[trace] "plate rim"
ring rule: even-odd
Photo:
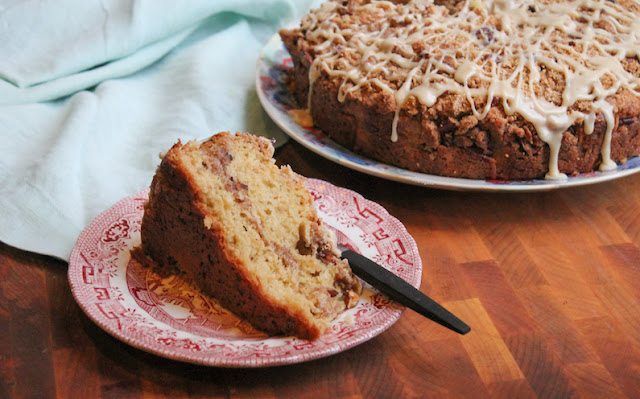
[[[318,130],[315,130],[323,137],[326,147],[321,146],[308,139],[300,126],[271,102],[262,88],[261,71],[266,65],[267,53],[276,46],[280,46],[288,54],[278,33],[276,33],[268,41],[260,52],[256,66],[255,82],[257,94],[264,110],[269,116],[286,134],[311,151],[329,160],[354,170],[384,179],[418,186],[455,191],[508,192],[536,192],[590,185],[618,179],[635,173],[640,172],[640,155],[629,159],[626,164],[618,164],[616,170],[608,171],[596,171],[584,173],[559,180],[530,179],[526,180],[507,180],[471,179],[441,176],[415,172],[379,162],[373,159],[355,153],[343,147]],[[638,163],[630,168],[628,162]],[[350,160],[359,159],[360,163]],[[327,146],[333,151],[326,151]]]
[[[127,335],[126,331],[118,330],[102,318],[97,310],[91,308],[92,304],[80,297],[83,290],[88,289],[88,285],[82,283],[82,264],[80,260],[82,243],[89,239],[99,225],[108,215],[128,201],[144,200],[148,195],[149,187],[140,192],[123,198],[99,214],[80,234],[69,258],[67,277],[74,300],[89,319],[101,329],[116,339],[139,350],[169,359],[203,366],[227,368],[261,368],[297,364],[334,355],[359,345],[383,333],[398,321],[407,308],[392,303],[391,314],[386,315],[384,323],[379,324],[361,334],[354,340],[333,342],[311,352],[280,354],[275,357],[260,361],[253,358],[232,358],[222,360],[218,357],[189,356],[185,353],[169,347],[164,349],[158,345],[151,346],[140,340]],[[310,184],[325,184],[337,191],[347,193],[370,204],[375,204],[378,211],[384,212],[385,220],[391,223],[397,232],[396,236],[403,238],[403,242],[408,245],[414,261],[412,266],[414,281],[408,281],[416,288],[420,288],[422,273],[422,263],[416,242],[401,221],[389,213],[382,205],[367,199],[355,191],[334,185],[323,180],[308,178]],[[282,340],[283,344],[292,341],[308,342],[294,337],[268,337],[253,339],[246,342]],[[143,316],[150,317],[156,323],[165,324],[151,316],[143,309],[139,309]],[[237,341],[214,338],[222,342],[232,343]],[[120,212],[115,216],[119,217],[124,214]],[[109,219],[110,224],[116,220]],[[125,250],[120,249],[118,255]],[[125,274],[128,266],[124,267]]]

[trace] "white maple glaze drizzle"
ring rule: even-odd
[[[304,18],[301,25],[315,55],[309,74],[310,87],[309,102],[310,106],[314,82],[323,73],[342,79],[338,100],[342,103],[349,94],[369,84],[394,96],[396,109],[392,127],[391,141],[397,141],[397,124],[403,104],[411,95],[426,106],[433,106],[444,92],[467,97],[476,118],[481,119],[487,115],[495,99],[501,102],[507,115],[518,114],[534,126],[538,135],[550,147],[549,179],[567,178],[558,170],[558,157],[563,133],[577,121],[583,121],[585,133],[593,133],[597,113],[602,113],[607,124],[600,168],[604,170],[617,167],[610,157],[611,134],[615,126],[614,107],[605,99],[625,88],[640,96],[640,80],[624,69],[622,62],[629,57],[637,57],[640,46],[640,4],[631,0],[632,9],[604,0],[533,1],[529,0],[467,0],[453,18],[444,7],[435,6],[432,0],[416,0],[403,6],[384,1],[375,1],[362,5],[353,5],[352,13],[366,19],[368,23],[348,24],[341,17],[346,11],[341,2],[327,2]],[[544,74],[554,74],[562,80],[560,85],[561,95],[556,98],[544,98]]]

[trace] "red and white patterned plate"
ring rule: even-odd
[[[258,331],[221,307],[213,300],[200,294],[178,277],[162,278],[130,257],[130,250],[140,244],[140,228],[144,202],[148,197],[148,190],[122,200],[96,218],[81,234],[70,256],[68,276],[74,297],[85,313],[103,329],[115,337],[135,347],[167,358],[199,364],[223,367],[262,367],[296,363],[324,357],[349,349],[382,333],[398,320],[404,309],[367,285],[357,306],[345,312],[332,323],[330,331],[312,342],[289,336],[270,337]],[[352,191],[319,180],[309,179],[307,185],[315,200],[315,205],[325,223],[336,231],[340,243],[351,247],[381,264],[418,288],[421,280],[422,266],[416,243],[402,224],[381,206]]]

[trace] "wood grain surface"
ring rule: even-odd
[[[473,328],[463,337],[407,310],[396,324],[379,336],[346,352],[301,364],[262,369],[228,369],[205,367],[168,360],[134,349],[108,335],[90,321],[73,300],[67,280],[67,263],[0,244],[0,398],[159,398],[163,397],[228,398],[640,398],[640,174],[596,185],[535,193],[480,193],[445,191],[401,184],[361,174],[321,158],[292,141],[276,152],[276,158],[300,173],[355,190],[370,200],[376,201],[403,222],[418,244],[424,267],[421,290],[454,312]]]

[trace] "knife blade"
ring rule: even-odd
[[[461,334],[465,334],[470,331],[470,327],[457,317],[436,302],[404,280],[382,266],[374,262],[368,258],[342,245],[338,245],[342,258],[347,259],[354,273],[368,283],[386,295],[391,299],[404,306],[409,308],[441,325]]]

